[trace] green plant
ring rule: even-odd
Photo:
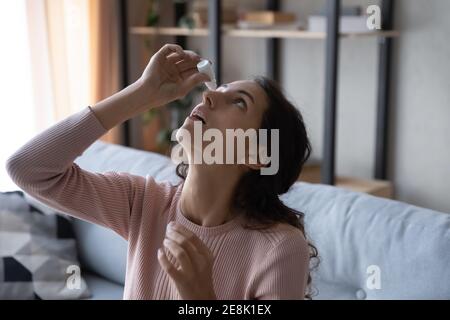
[[[173,145],[174,143],[171,139],[173,131],[181,127],[193,108],[195,100],[199,94],[203,92],[203,88],[199,86],[194,89],[183,98],[170,103],[165,107],[169,112],[169,121],[167,121],[163,108],[158,108],[150,110],[143,114],[142,120],[145,125],[150,125],[157,117],[161,122],[161,129],[158,133],[157,138],[157,144],[161,150],[165,150]]]
[[[187,15],[181,17],[178,23],[178,26],[182,28],[194,29],[195,27],[195,20],[191,17]]]
[[[183,125],[184,121],[191,111],[196,97],[200,93],[205,89],[197,87],[183,98],[169,104],[164,108],[158,108],[150,110],[144,113],[141,118],[144,125],[150,125],[154,120],[159,119],[161,128],[156,137],[156,141],[160,150],[167,150],[172,144],[171,137],[173,131],[179,128]],[[146,19],[146,26],[151,27],[156,26],[160,20],[160,15],[159,11],[160,5],[160,0],[148,0],[148,9]],[[149,53],[153,53],[154,42],[153,38],[147,38],[145,41],[145,46]],[[176,4],[186,4],[186,0],[172,0]],[[192,25],[192,21],[186,19],[188,18],[183,16],[182,21]],[[169,112],[169,117],[167,117],[167,109]]]
[[[146,20],[146,26],[151,27],[155,26],[158,24],[160,16],[159,13],[159,0],[148,0],[148,8]]]

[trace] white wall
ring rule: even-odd
[[[398,40],[395,57],[396,73],[396,87],[394,101],[396,112],[392,138],[393,148],[391,164],[393,177],[397,187],[398,199],[450,213],[450,40],[450,18],[450,0],[401,0],[397,6],[398,28],[403,34]]]
[[[394,54],[393,114],[391,135],[390,174],[395,185],[397,199],[410,203],[450,213],[450,150],[449,146],[450,128],[450,28],[450,0],[397,0],[396,13],[396,27],[401,33],[401,37],[396,40]],[[373,173],[374,157],[377,65],[378,52],[376,39],[344,39],[341,43],[339,88],[337,174],[371,178]],[[313,157],[320,158],[322,153],[324,70],[324,40],[283,40],[282,45],[282,83],[288,95],[302,111],[306,119],[314,148]],[[225,38],[223,49],[224,60],[223,81],[228,82],[265,73],[266,59],[266,41],[259,39],[237,39]],[[306,17],[309,13],[319,9],[324,4],[325,0],[282,0],[284,10],[294,11],[301,17]],[[208,56],[208,47],[205,39],[191,38],[189,48]],[[264,1],[248,0],[238,2],[238,7],[263,8]],[[343,4],[379,4],[374,0],[346,0]]]

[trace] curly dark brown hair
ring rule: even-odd
[[[234,207],[244,214],[247,222],[246,228],[260,230],[269,228],[279,223],[285,223],[300,229],[304,236],[308,239],[304,228],[304,214],[287,206],[280,200],[279,196],[287,192],[298,179],[305,163],[310,157],[312,149],[302,115],[299,111],[285,96],[279,85],[274,80],[260,76],[253,79],[265,92],[268,98],[268,107],[263,116],[261,129],[279,129],[279,171],[274,175],[261,175],[259,170],[252,170],[244,174],[239,182],[234,194]],[[308,240],[310,251],[310,262],[314,261],[316,263],[310,263],[310,268],[305,295],[305,299],[313,299],[311,271],[319,266],[318,249]],[[187,176],[189,165],[181,162],[177,167],[177,175],[184,180]],[[271,143],[269,133],[267,143],[269,155]]]

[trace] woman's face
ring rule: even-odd
[[[227,129],[259,129],[262,121],[262,117],[267,107],[267,98],[265,92],[256,82],[246,80],[244,81],[238,81],[222,85],[215,91],[207,91],[203,93],[203,99],[201,103],[195,107],[189,118],[188,116],[182,128],[192,131],[194,127],[193,123],[200,120],[199,117],[203,120],[202,127],[203,131],[214,128],[219,130],[225,135]]]
[[[216,159],[222,163],[235,164],[244,162],[249,165],[248,159],[249,154],[255,154],[256,150],[252,151],[249,150],[249,144],[239,147],[235,138],[229,138],[227,134],[227,129],[238,130],[233,132],[237,133],[239,131],[249,133],[253,128],[256,135],[261,126],[263,114],[267,108],[267,98],[265,92],[255,81],[238,81],[220,86],[217,90],[213,91],[209,90],[203,93],[203,98],[201,103],[195,107],[191,114],[185,121],[181,129],[188,131],[190,138],[190,145],[181,142],[182,147],[188,154],[191,160],[194,153],[202,155],[210,143],[207,141],[214,141],[214,146],[218,145],[221,150],[218,156],[215,150],[214,152]],[[206,138],[211,131],[215,131],[213,140]],[[218,142],[216,136],[218,132],[222,143]],[[196,140],[199,134],[201,134],[200,141]]]

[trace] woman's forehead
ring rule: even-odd
[[[264,90],[255,82],[250,80],[238,80],[240,81],[236,81],[226,84],[229,88],[234,90],[236,89],[243,90],[247,90],[256,95],[262,95],[264,94]]]
[[[265,92],[263,88],[260,87],[255,81],[249,80],[240,80],[238,81],[232,82],[225,85],[227,89],[234,90],[242,90],[246,91],[251,94],[254,98],[255,100],[255,104],[258,106],[263,106],[264,110],[267,105],[267,97]]]

